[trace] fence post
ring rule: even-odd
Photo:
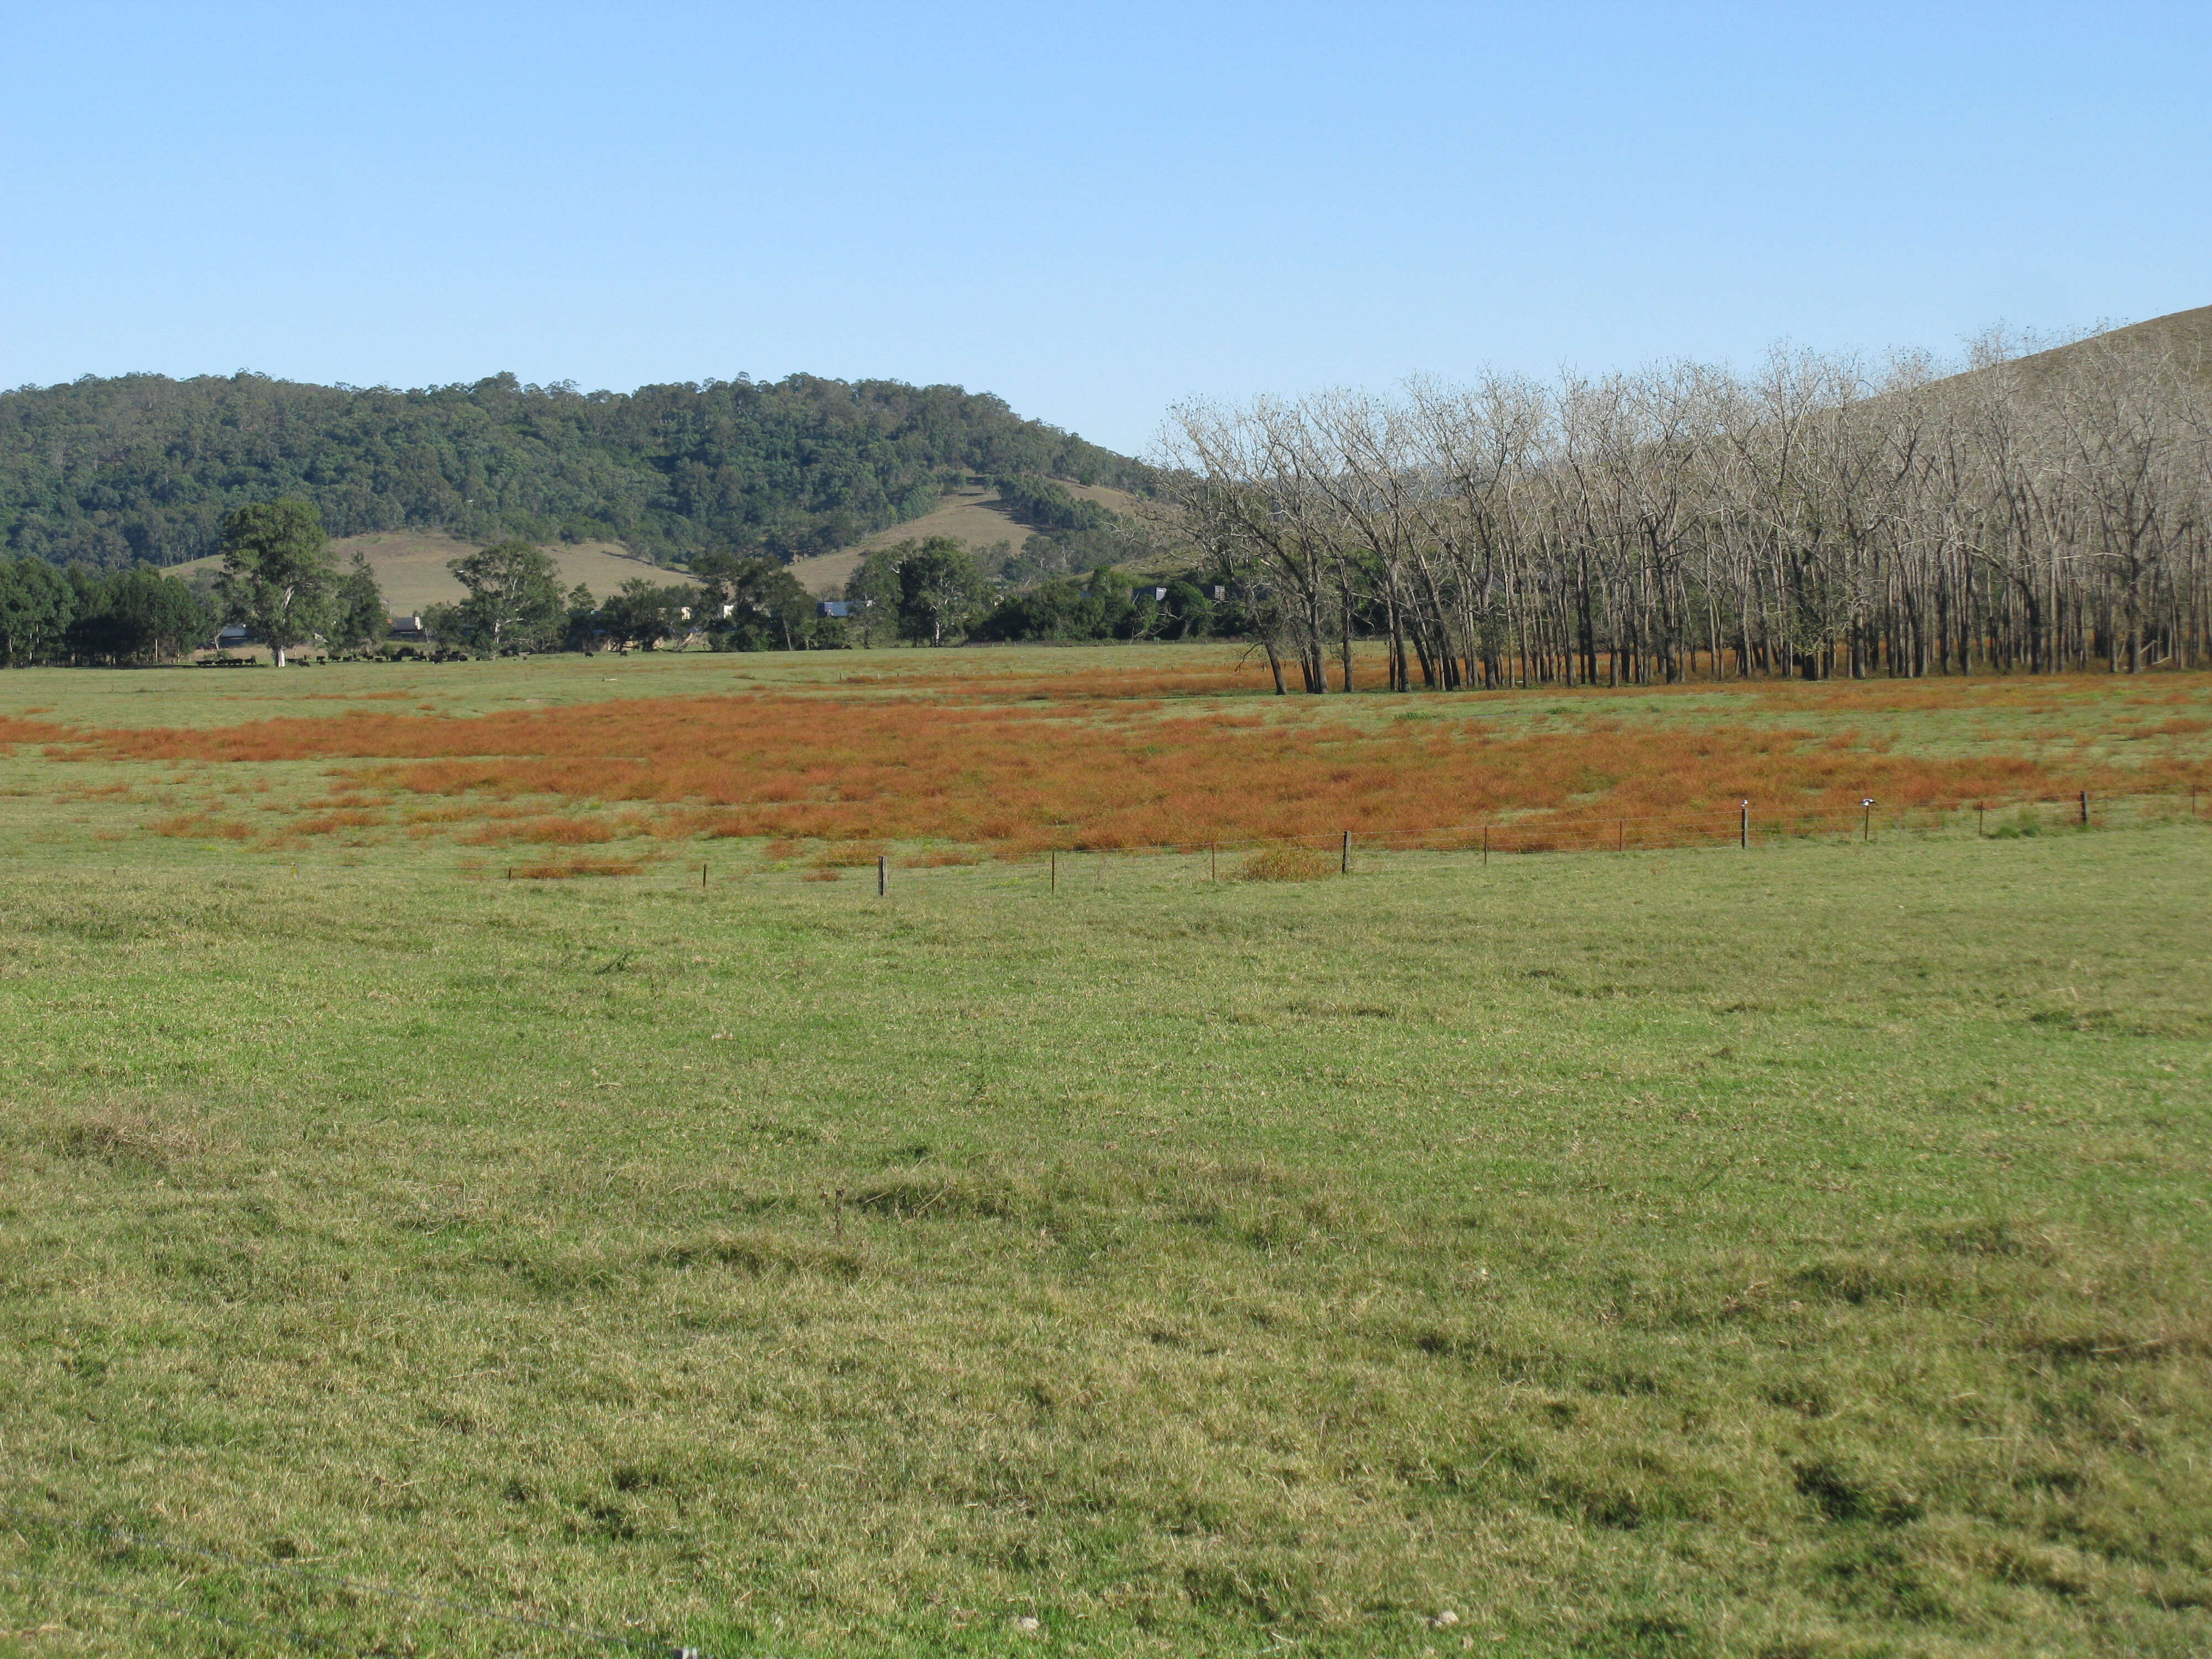
[[[701,884],[702,891],[706,890],[708,884],[708,865],[702,862]]]
[[[1748,849],[1748,801],[1747,797],[1741,803],[1740,815],[1740,848]]]
[[[1870,833],[1871,808],[1875,802],[1871,798],[1863,798],[1863,842],[1870,843],[1871,837]]]
[[[1218,880],[1218,843],[1209,842],[1209,880]]]
[[[1985,814],[1985,804],[1977,804],[1977,838],[1985,838],[1984,823]]]
[[[1486,826],[1483,832],[1482,847],[1482,865],[1486,867],[1490,849],[1490,830]]]
[[[1340,874],[1349,874],[1352,832],[1346,829],[1342,834]]]
[[[1056,893],[1057,879],[1057,849],[1051,849],[1049,855],[1048,891]]]
[[[2080,823],[2084,827],[2087,827],[2090,822],[2088,791],[2084,790],[2080,793]]]
[[[887,855],[879,854],[878,863],[878,883],[879,897],[887,896],[888,865]]]

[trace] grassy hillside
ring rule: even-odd
[[[2085,341],[2031,356],[2022,361],[2022,367],[2039,379],[2081,359],[2086,350],[2116,349],[2129,354],[2139,354],[2168,361],[2183,372],[2197,378],[2212,380],[2212,306],[2172,313],[2114,330]]]
[[[897,842],[887,900],[860,843],[741,834],[653,785],[730,788],[729,813],[774,809],[783,726],[811,722],[801,809],[914,802],[870,720],[1016,768],[1073,746],[1127,796],[1204,743],[1313,744],[1312,787],[1358,789],[1384,753],[1485,790],[1552,753],[1583,798],[1642,749],[1654,777],[1704,751],[1802,765],[2203,769],[2212,684],[2174,675],[1952,688],[1807,686],[1332,700],[1318,711],[1255,695],[1227,652],[925,653],[5,676],[0,766],[0,1132],[12,1178],[0,1212],[1,1626],[30,1651],[573,1653],[606,1646],[545,1622],[710,1653],[1520,1655],[2197,1655],[2212,1606],[2212,1513],[2198,1462],[2212,1425],[2207,826],[2180,813],[1912,830],[1721,850],[1529,859],[1363,850],[1349,878],[1212,882],[1202,856],[1000,861],[937,838]],[[1003,795],[1008,772],[930,768],[951,799]],[[505,878],[539,860],[602,880]]]
[[[2212,389],[2212,306],[2179,312],[2089,335],[2062,345],[2007,359],[2025,386],[2039,390],[2091,364],[2118,362],[2124,373],[2139,373],[2145,366],[2155,364]],[[1939,384],[1965,386],[1972,382],[1972,370]]]
[[[793,562],[793,572],[811,592],[827,594],[841,592],[846,580],[868,552],[907,540],[945,536],[988,562],[992,550],[1002,543],[1018,551],[1033,531],[1010,514],[995,488],[969,486],[948,488],[941,493],[940,504],[928,514],[873,534],[845,549]],[[1118,514],[1133,516],[1140,507],[1140,499],[1127,491],[1103,486],[1066,483],[1068,492]]]
[[[477,544],[433,531],[377,532],[334,540],[331,552],[343,568],[357,550],[368,557],[391,611],[397,615],[418,611],[436,603],[458,602],[465,592],[447,568],[450,562],[476,550]],[[613,543],[568,544],[555,542],[544,548],[557,567],[563,591],[581,581],[599,598],[616,591],[626,580],[642,579],[665,585],[689,580],[680,573],[662,568]],[[179,568],[179,575],[220,568],[221,556],[211,555]]]

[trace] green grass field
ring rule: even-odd
[[[556,1654],[694,1646],[708,1655],[1213,1653],[1752,1656],[2201,1654],[2212,1647],[2211,824],[2180,818],[1978,841],[1970,830],[1705,852],[1512,858],[1364,854],[1348,879],[1211,883],[1197,858],[984,865],[824,881],[726,842],[606,881],[488,880],[445,842],[372,835],[289,854],[133,827],[246,775],[299,796],[322,767],[62,762],[27,746],[0,760],[0,1652]],[[820,661],[6,675],[0,712],[110,727],[338,708],[315,697],[403,690],[444,714],[755,674],[818,678]],[[2054,743],[2100,741],[2095,686],[2074,681]],[[1675,722],[1695,707],[1634,693],[1607,708]],[[1490,700],[1486,718],[1542,720],[1556,696]]]

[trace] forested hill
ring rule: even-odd
[[[941,479],[973,475],[1047,475],[1081,483],[1143,487],[1141,465],[956,386],[793,377],[650,386],[627,394],[522,385],[512,375],[412,391],[316,386],[246,374],[185,380],[143,374],[0,393],[0,552],[106,566],[179,562],[214,551],[221,519],[238,504],[296,493],[316,501],[332,535],[434,526],[466,536],[617,540],[664,559],[713,549],[761,550],[786,558],[833,549],[931,509]]]

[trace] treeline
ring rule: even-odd
[[[1331,658],[1351,689],[1355,636],[1385,638],[1392,688],[1640,683],[1757,675],[1856,676],[2203,665],[2212,658],[2212,408],[2201,361],[2124,332],[2025,360],[1985,346],[1970,373],[1946,377],[1912,360],[1873,379],[1849,360],[1780,352],[1752,377],[1690,363],[1597,380],[1489,376],[1469,388],[1416,384],[1395,399],[1337,394],[1226,408],[1196,403],[1176,410],[1167,443],[1176,524],[1241,601],[1282,686],[1288,666],[1309,692],[1328,690]]]
[[[183,380],[141,374],[0,393],[0,550],[61,564],[167,566],[216,552],[226,516],[242,506],[290,496],[313,502],[332,535],[434,526],[472,540],[614,540],[662,561],[732,551],[784,559],[833,549],[930,510],[944,482],[981,475],[1040,475],[1142,489],[1149,475],[1141,465],[958,387],[793,377],[648,386],[628,394],[520,384],[513,375],[411,391],[307,385],[246,374]]]
[[[845,591],[848,612],[842,634],[821,642],[872,646],[880,637],[939,646],[970,639],[987,641],[1090,641],[1206,638],[1224,625],[1233,632],[1240,619],[1232,607],[1218,607],[1211,596],[1188,579],[1144,585],[1109,567],[1097,567],[1081,578],[1055,577],[1025,591],[1007,593],[994,586],[962,544],[948,538],[933,538],[872,552],[849,579]]]
[[[983,641],[1060,642],[1200,639],[1237,631],[1243,617],[1234,607],[1215,604],[1205,589],[1182,577],[1162,583],[1138,583],[1112,568],[1100,568],[1084,579],[1054,578],[1002,599],[977,618],[970,636]]]
[[[205,642],[218,622],[215,607],[182,580],[147,569],[106,573],[81,567],[61,570],[41,559],[0,560],[0,660],[10,666],[44,665],[118,665],[171,661],[189,655]]]

